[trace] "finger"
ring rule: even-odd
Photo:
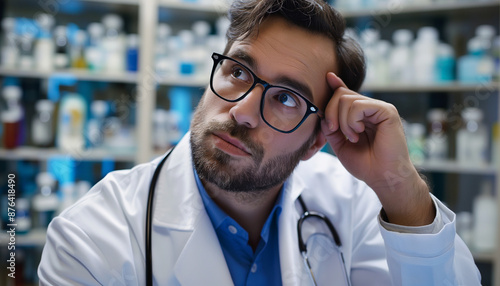
[[[353,119],[352,109],[354,104],[359,98],[359,96],[353,95],[343,95],[339,102],[339,124],[340,128],[349,141],[354,142],[358,142],[358,133],[353,127],[357,124],[352,124],[360,118],[359,114],[356,114]]]
[[[339,110],[338,103],[340,98],[342,94],[349,92],[349,91],[341,79],[332,72],[328,72],[326,76],[327,83],[331,89],[333,94],[327,105],[325,109],[325,118],[326,124],[329,130],[333,132],[337,130],[339,126],[338,121],[338,108]]]
[[[332,72],[328,72],[326,76],[327,78],[327,82],[334,93],[339,87],[343,87],[347,89],[347,87],[343,81],[334,73]]]

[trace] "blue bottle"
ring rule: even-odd
[[[458,62],[458,78],[460,82],[465,83],[487,83],[491,82],[494,68],[494,62],[492,57],[488,55],[486,49],[484,49],[481,40],[478,38],[472,38],[468,43],[467,47],[468,53],[467,55],[461,57]]]

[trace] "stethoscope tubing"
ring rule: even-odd
[[[145,246],[146,286],[153,286],[153,272],[152,249],[152,226],[155,188],[162,168],[173,150],[173,147],[160,162],[156,168],[150,183],[147,203],[145,229]],[[304,259],[305,265],[309,272],[313,285],[317,285],[311,266],[307,257],[307,247],[303,240],[301,231],[303,222],[308,218],[315,217],[320,219],[325,222],[330,231],[339,250],[342,244],[339,236],[335,228],[329,219],[323,214],[313,211],[309,211],[301,196],[299,196],[298,199],[301,206],[304,211],[299,220],[297,226],[299,245],[299,250]],[[341,258],[344,266],[344,270],[348,284],[350,286],[350,282],[345,265],[344,257],[342,252],[340,252]]]

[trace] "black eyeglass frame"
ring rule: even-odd
[[[307,118],[311,114],[317,114],[320,118],[324,118],[324,115],[322,111],[305,97],[293,90],[289,88],[281,86],[271,84],[261,79],[250,69],[245,65],[238,61],[230,57],[220,54],[213,52],[212,57],[214,63],[210,79],[210,87],[213,93],[225,101],[230,102],[236,102],[241,100],[247,96],[255,87],[257,84],[261,84],[264,88],[261,99],[260,108],[260,113],[261,117],[266,124],[273,129],[279,132],[284,133],[291,133],[298,129]],[[264,114],[264,100],[266,92],[272,87],[276,87],[287,90],[301,98],[306,102],[307,106],[306,113],[298,124],[292,129],[288,131],[281,130],[277,128],[272,125],[265,119]],[[253,78],[253,83],[249,90],[239,97],[233,100],[225,98],[218,94],[215,90],[213,84],[213,80],[215,72],[219,63],[225,59],[233,61],[237,63],[249,71]]]

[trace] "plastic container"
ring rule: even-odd
[[[61,69],[68,68],[70,64],[70,61],[68,53],[68,45],[67,28],[64,26],[57,26],[53,32],[53,38],[55,45],[55,54],[53,60],[54,61],[53,66],[57,69]]]
[[[464,124],[461,129],[457,133],[457,151],[456,156],[458,161],[465,164],[479,165],[483,165],[487,163],[488,133],[486,126],[482,122],[484,114],[479,108],[470,107],[463,110],[462,113]]]
[[[474,227],[473,234],[473,248],[478,251],[485,252],[494,250],[496,245],[496,234],[498,226],[497,217],[497,208],[496,201],[492,193],[492,184],[488,181],[484,181],[481,186],[481,194],[474,199],[473,206]]]
[[[1,65],[6,68],[17,68],[18,64],[20,53],[19,49],[16,43],[17,37],[15,33],[15,19],[10,17],[5,17],[2,21],[3,36],[1,50]]]
[[[427,113],[428,129],[427,127],[428,133],[426,140],[426,150],[427,158],[432,161],[442,161],[447,159],[448,155],[448,146],[449,142],[446,132],[447,112],[443,109],[436,108],[431,110]]]
[[[55,107],[53,102],[45,99],[37,101],[36,106],[36,113],[33,119],[31,131],[32,135],[32,140],[33,144],[39,147],[47,147],[53,145],[55,123],[54,122],[54,109]]]
[[[68,93],[63,98],[59,109],[58,126],[57,139],[56,137],[57,146],[64,151],[69,152],[73,154],[77,154],[83,150],[85,145],[84,132],[84,126],[86,118],[86,104],[84,99],[79,94],[73,93]]]
[[[17,147],[22,144],[24,133],[23,123],[24,113],[20,103],[21,97],[21,91],[20,87],[16,86],[7,86],[2,89],[2,94],[4,98],[7,103],[7,110],[3,111],[1,115],[1,119],[3,126],[3,142],[4,148],[8,149],[12,149]]]
[[[56,194],[56,181],[54,177],[51,173],[45,172],[37,174],[36,181],[38,188],[37,194],[32,198],[33,220],[33,227],[38,228],[46,228],[53,218],[60,204],[59,200]]]
[[[51,37],[51,31],[54,25],[55,21],[53,16],[49,14],[42,13],[38,15],[36,20],[40,28],[40,33],[35,45],[34,50],[35,65],[37,70],[44,71],[51,71],[54,66],[54,61],[55,47],[54,42]]]

